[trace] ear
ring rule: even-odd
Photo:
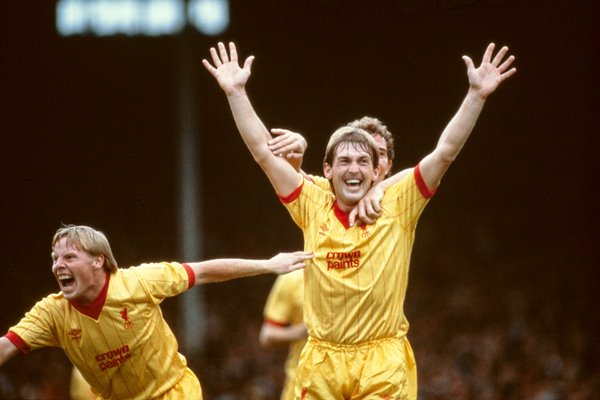
[[[327,163],[323,163],[323,171],[325,178],[331,180],[332,176],[332,170],[331,166]]]
[[[380,171],[380,169],[378,165],[377,167],[373,169],[373,180],[372,184],[376,183],[379,177]]]
[[[384,179],[392,169],[393,165],[393,161],[392,160],[388,160],[386,171],[380,171],[380,174],[384,174]]]
[[[93,266],[95,269],[98,268],[103,268],[105,260],[105,256],[103,255],[98,255],[97,257],[96,255],[93,261]]]

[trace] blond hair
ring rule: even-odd
[[[87,226],[79,225],[65,225],[58,229],[52,240],[51,246],[54,247],[58,241],[65,237],[70,244],[79,247],[93,256],[104,255],[104,261],[103,268],[108,272],[115,272],[118,267],[117,263],[113,255],[107,238],[102,232]]]

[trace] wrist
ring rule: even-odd
[[[470,86],[466,97],[468,100],[485,102],[484,101],[486,100],[490,93],[487,93],[482,90],[478,87]]]
[[[245,86],[241,85],[236,85],[231,88],[224,90],[227,97],[232,98],[241,97],[245,96]]]

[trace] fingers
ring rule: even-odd
[[[466,65],[468,70],[476,68],[474,66],[474,64],[471,58],[465,55],[462,57]]]
[[[517,71],[516,68],[511,68],[511,69],[501,74],[501,76],[502,80],[506,79],[511,76]]]
[[[214,47],[211,47],[210,50],[211,57],[213,61],[215,68],[218,68],[222,63],[216,50]]]
[[[312,252],[301,251],[297,251],[293,253],[301,259],[304,260],[312,259],[314,255]]]
[[[349,215],[349,226],[354,226],[354,224],[358,215],[358,206],[352,209]]]
[[[220,61],[223,63],[225,63],[229,62],[229,59],[225,45],[221,42],[218,43],[218,48],[220,57]]]
[[[359,213],[359,217],[362,222],[366,224],[373,224],[380,217],[381,211],[375,208],[372,202],[367,201],[360,209]]]
[[[498,52],[494,58],[491,65],[498,66],[506,54],[508,50],[508,48],[507,46],[503,46]]]
[[[230,41],[229,46],[230,60],[237,63],[238,58],[237,53],[236,47],[234,43]]]
[[[290,160],[294,160],[303,158],[303,153],[301,153],[290,151],[285,156],[286,158]]]
[[[250,56],[245,60],[244,67],[242,67],[250,73],[251,67],[254,60],[254,56]]]
[[[204,60],[203,58],[202,63],[207,70],[214,76],[215,74],[216,68],[214,68],[205,58]]]
[[[313,254],[309,252],[298,251],[296,252],[288,254],[291,256],[289,271],[291,271],[303,268],[306,266],[305,261],[309,260],[309,259],[313,258]]]
[[[278,128],[274,128],[270,130],[273,135],[283,135],[288,134],[293,132],[291,131],[286,129]]]
[[[277,154],[285,154],[289,158],[297,158],[302,156],[306,147],[306,143],[301,135],[286,129],[276,128],[271,129],[271,133],[277,136],[269,141],[268,144],[271,151]]]
[[[487,47],[482,60],[482,63],[489,63],[495,47],[495,45],[494,43],[490,43]]]
[[[500,73],[501,71],[501,73],[508,69],[509,66],[514,62],[515,58],[515,56],[511,55],[497,68]]]

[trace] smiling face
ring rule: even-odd
[[[339,144],[336,149],[331,164],[327,163],[324,164],[324,176],[331,181],[338,205],[343,211],[348,212],[363,198],[379,176],[379,166],[374,167],[372,157],[368,147],[360,143],[346,141]]]
[[[84,304],[87,304],[95,300],[102,288],[105,282],[106,274],[103,269],[104,260],[104,256],[100,255],[94,256],[89,253],[70,241],[67,237],[63,237],[56,242],[53,247],[52,256],[53,263],[52,267],[52,271],[66,300],[74,300]]]

